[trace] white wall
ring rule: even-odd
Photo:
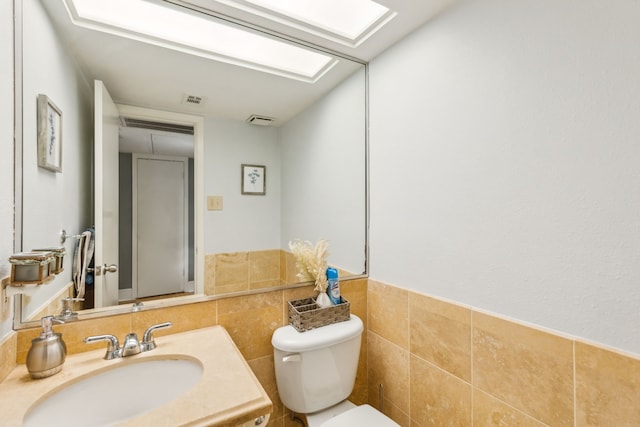
[[[356,73],[317,102],[280,128],[280,139],[282,147],[282,248],[288,250],[289,239],[297,238],[314,242],[326,238],[329,242],[329,263],[336,262],[336,266],[358,274],[364,271],[365,212],[365,171],[364,162],[354,163],[353,159],[365,159],[365,121],[364,102],[365,86],[364,71]]]
[[[223,196],[223,211],[205,211],[205,254],[228,252],[274,249],[279,248],[280,238],[280,162],[276,128],[250,125],[244,122],[207,117],[205,124],[205,196]],[[266,195],[241,195],[241,164],[266,165]]]
[[[8,260],[13,251],[13,226],[14,212],[13,177],[14,169],[13,165],[14,153],[14,114],[13,43],[13,3],[8,1],[2,1],[0,5],[0,138],[0,279],[10,275],[10,265]],[[5,305],[0,300],[0,342],[11,332],[13,311],[11,305]]]
[[[371,278],[460,302],[632,352],[640,353],[640,143],[640,1],[558,0],[473,0],[461,2],[371,62]]]
[[[92,224],[91,205],[92,184],[91,173],[93,136],[92,117],[92,86],[86,80],[71,56],[67,53],[49,21],[39,1],[25,1],[23,15],[24,19],[23,38],[23,186],[24,190],[23,207],[23,250],[27,251],[38,248],[59,246],[59,230],[64,229],[71,234],[77,234]],[[46,94],[62,112],[62,173],[56,173],[37,167],[37,94]],[[37,311],[50,298],[71,280],[71,260],[76,239],[68,239],[66,245],[65,271],[48,284],[40,288],[36,295],[30,299],[26,309],[27,314]]]

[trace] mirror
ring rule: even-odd
[[[96,222],[101,212],[95,212],[96,185],[101,185],[94,147],[94,79],[103,82],[119,111],[120,141],[130,137],[130,129],[123,125],[123,117],[194,128],[195,154],[186,167],[193,175],[193,212],[184,217],[192,226],[193,243],[188,245],[194,262],[185,261],[187,271],[192,264],[192,295],[158,300],[165,305],[299,285],[287,244],[291,239],[329,240],[329,264],[340,268],[341,280],[366,275],[367,233],[366,192],[366,64],[319,49],[336,63],[313,83],[217,61],[160,46],[73,25],[61,0],[15,1],[22,28],[18,24],[16,38],[21,43],[16,78],[23,77],[15,109],[22,131],[22,153],[15,157],[22,162],[21,219],[19,251],[59,245],[59,231],[64,228],[71,236],[63,245],[66,251],[65,271],[48,284],[22,296],[15,323],[17,328],[37,325],[33,320],[46,302],[57,298],[71,282],[78,235]],[[37,166],[37,94],[44,94],[62,111],[62,172],[46,170]],[[258,166],[265,176],[264,187],[247,190],[243,185],[244,165]],[[155,129],[142,132],[146,147],[159,146],[174,138],[172,134]],[[129,302],[80,311],[80,318],[132,309]],[[257,126],[246,121],[253,114],[273,120],[269,126]],[[120,279],[119,300],[137,300],[130,287],[123,287]],[[200,11],[188,11],[212,19],[220,19]],[[128,278],[133,274],[121,268],[119,274]],[[118,169],[131,172],[125,161]],[[156,192],[150,198],[162,198]],[[265,33],[252,27],[249,31]]]

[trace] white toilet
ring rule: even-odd
[[[358,363],[363,325],[361,319],[352,314],[349,320],[300,333],[290,325],[278,328],[271,337],[273,341],[276,379],[280,397],[285,406],[294,412],[306,415],[308,427],[346,427],[361,426],[384,427],[399,427],[399,425],[369,405],[357,406],[347,400],[354,386]]]

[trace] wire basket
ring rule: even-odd
[[[327,307],[320,307],[316,302],[314,298],[307,298],[288,301],[289,315],[289,322],[297,331],[301,332],[339,322],[350,320],[350,302],[341,296],[341,303]]]

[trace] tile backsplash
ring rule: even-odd
[[[288,323],[288,301],[315,295],[312,286],[301,287],[177,306],[69,323],[55,326],[56,331],[62,333],[70,354],[106,347],[104,343],[86,344],[82,341],[86,336],[109,333],[121,339],[129,332],[134,332],[141,336],[149,325],[169,321],[173,322],[173,327],[157,331],[154,335],[161,346],[161,336],[216,325],[224,326],[269,395],[274,405],[274,411],[269,422],[269,426],[299,425],[289,419],[289,412],[281,403],[278,396],[273,365],[273,352],[271,344],[271,337],[275,329]],[[15,360],[19,363],[24,363],[32,339],[38,336],[39,328],[18,331],[12,335],[14,341],[0,347],[2,362]],[[342,282],[341,293],[351,302],[351,312],[359,316],[366,324],[367,278]],[[350,400],[360,403],[367,403],[366,334],[363,334],[363,341],[356,385]],[[1,378],[8,374],[16,364],[12,363]]]
[[[640,426],[640,359],[632,356],[488,314],[472,308],[440,300],[370,279],[368,289],[368,390],[369,403],[381,409],[403,427],[456,426]],[[379,383],[383,383],[384,399],[380,400]]]
[[[295,261],[291,253],[280,249],[255,251],[209,254],[205,255],[205,294],[210,295],[238,292],[281,286],[283,284],[297,282],[296,275]]]
[[[448,426],[640,426],[640,358],[502,318],[468,307],[372,280],[359,279],[342,282],[342,294],[351,302],[351,311],[363,319],[365,328],[355,388],[350,399],[357,404],[368,403],[381,409],[403,427]],[[130,331],[142,334],[148,325],[170,320],[174,327],[156,332],[160,346],[163,335],[219,324],[226,328],[274,403],[274,411],[268,426],[298,426],[278,398],[270,339],[274,329],[288,322],[287,301],[314,295],[313,286],[302,287],[115,316],[56,326],[56,330],[62,333],[71,354],[101,347],[105,344],[86,345],[81,341],[87,335],[109,333],[122,337]],[[0,376],[5,377],[17,363],[24,363],[31,340],[39,334],[35,328],[17,332],[0,343]]]

